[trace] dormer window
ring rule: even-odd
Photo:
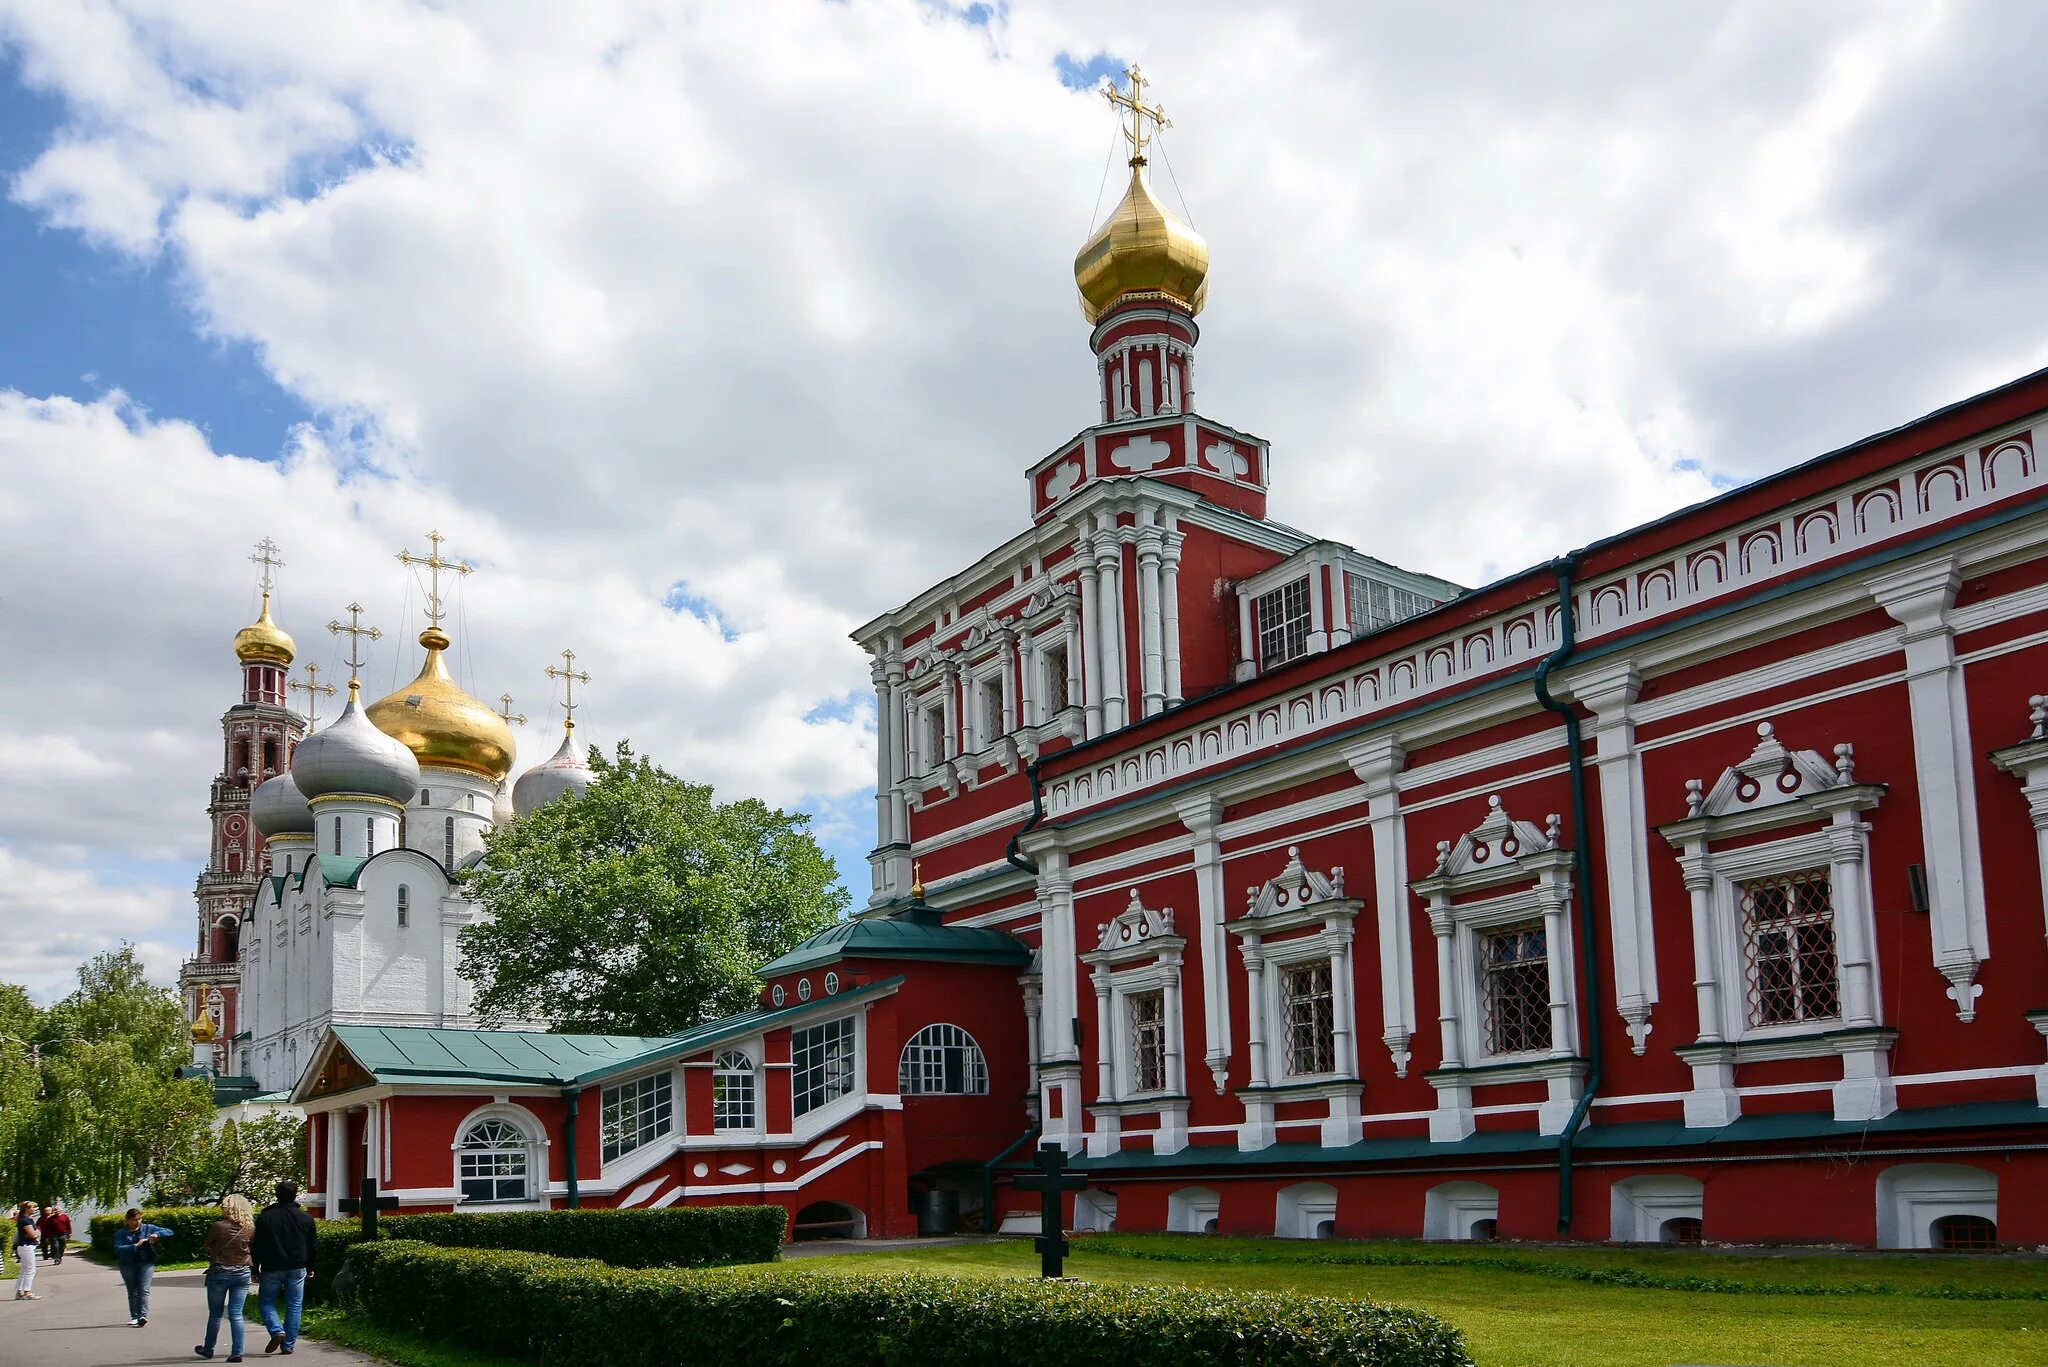
[[[1348,576],[1349,609],[1353,633],[1360,633],[1378,630],[1434,607],[1436,603],[1420,594],[1354,572]]]
[[[1254,604],[1258,635],[1260,668],[1270,669],[1305,655],[1312,626],[1308,581],[1304,576],[1258,596]]]

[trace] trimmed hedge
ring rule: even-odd
[[[683,1356],[695,1367],[815,1367],[816,1363],[980,1367],[995,1362],[1030,1367],[1070,1367],[1077,1362],[1112,1362],[1137,1367],[1187,1367],[1247,1363],[1280,1367],[1472,1367],[1460,1332],[1430,1315],[1366,1301],[1150,1286],[923,1275],[850,1276],[788,1267],[625,1271],[591,1261],[503,1251],[439,1248],[407,1240],[359,1244],[349,1256],[350,1308],[387,1327],[533,1361],[598,1361],[630,1367],[670,1367]]]
[[[596,1260],[621,1268],[694,1267],[778,1261],[789,1216],[781,1206],[735,1206],[649,1210],[600,1208],[522,1212],[391,1215],[380,1221],[380,1232],[390,1239],[416,1241],[447,1247],[508,1250]]]

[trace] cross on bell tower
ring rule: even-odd
[[[1121,129],[1131,147],[1130,166],[1137,167],[1147,164],[1146,149],[1158,132],[1172,125],[1161,104],[1146,105],[1143,98],[1145,88],[1149,83],[1134,64],[1126,70],[1125,75],[1131,86],[1127,95],[1112,82],[1106,85],[1103,92],[1111,105],[1119,110],[1120,125],[1124,111],[1129,113],[1129,124]],[[1149,119],[1154,127],[1148,133],[1144,124]]]

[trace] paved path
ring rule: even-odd
[[[206,1305],[202,1269],[160,1272],[153,1281],[150,1321],[140,1329],[128,1326],[124,1288],[117,1271],[73,1254],[59,1264],[39,1267],[35,1285],[41,1301],[14,1301],[14,1280],[0,1281],[0,1367],[128,1367],[132,1364],[199,1363],[192,1348],[204,1340]],[[267,1336],[258,1323],[249,1324],[244,1349],[249,1362],[363,1364],[375,1359],[304,1338],[291,1358],[262,1356]],[[230,1350],[227,1324],[223,1324],[214,1362],[224,1360]]]

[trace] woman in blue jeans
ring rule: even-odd
[[[243,1362],[245,1326],[242,1310],[252,1282],[250,1244],[254,1229],[253,1205],[246,1196],[231,1193],[222,1200],[223,1218],[211,1226],[202,1246],[208,1260],[206,1279],[208,1318],[204,1342],[193,1349],[200,1358],[213,1358],[223,1316],[228,1319],[232,1352],[226,1361]]]
[[[171,1229],[146,1223],[139,1208],[131,1207],[125,1213],[123,1225],[115,1231],[113,1245],[127,1293],[131,1327],[141,1327],[147,1324],[151,1288],[156,1262],[164,1244],[175,1235]]]

